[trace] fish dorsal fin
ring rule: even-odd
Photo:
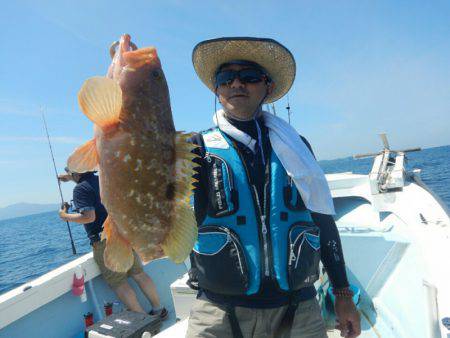
[[[196,181],[193,177],[195,173],[194,168],[199,165],[192,161],[200,156],[192,152],[195,149],[199,147],[199,146],[187,141],[194,135],[193,133],[185,134],[181,132],[177,132],[175,137],[176,153],[176,159],[175,168],[176,172],[175,193],[177,198],[184,199],[189,202],[189,199],[192,192],[193,186],[192,184]]]
[[[103,129],[113,126],[119,122],[119,117],[122,105],[122,91],[119,85],[114,80],[104,77],[93,77],[85,81],[78,95],[79,104],[82,111],[91,121]]]
[[[194,169],[197,165],[192,160],[199,156],[191,152],[198,146],[186,141],[192,134],[177,133],[175,142],[176,144],[176,163],[175,204],[172,213],[172,221],[171,228],[162,245],[165,254],[176,263],[180,263],[184,261],[191,251],[194,244],[197,239],[197,225],[192,208],[189,203],[191,193],[192,193],[194,179],[193,176],[195,172]]]
[[[90,171],[94,171],[98,170],[98,156],[95,139],[92,139],[76,149],[69,157],[67,161],[67,165],[70,171],[78,173],[82,173]]]

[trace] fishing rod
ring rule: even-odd
[[[43,109],[41,107],[41,112],[44,125],[47,138],[52,159],[56,177],[58,185],[61,201],[61,202],[63,206],[67,204],[65,204],[62,192],[60,180],[59,179],[54,157],[47,126]],[[72,235],[69,223],[66,219],[66,221],[67,227],[70,238],[72,250],[73,254],[76,255],[77,254]]]

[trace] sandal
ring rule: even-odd
[[[163,307],[163,308],[155,312],[156,311],[152,310],[149,313],[149,315],[154,316],[159,316],[160,319],[163,320],[167,319],[168,315],[169,314],[167,309]]]

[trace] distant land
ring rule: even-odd
[[[50,211],[57,211],[61,205],[57,204],[47,204],[25,203],[19,203],[15,204],[0,208],[0,220],[2,220],[19,217],[42,213]]]

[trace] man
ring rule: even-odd
[[[313,284],[318,278],[318,264],[321,260],[330,278],[335,296],[335,311],[342,336],[354,338],[360,334],[360,320],[349,289],[338,231],[333,219],[334,209],[329,189],[323,173],[315,160],[309,143],[284,121],[262,110],[262,104],[273,102],[287,93],[295,78],[295,61],[288,49],[272,39],[242,38],[223,38],[200,42],[193,50],[193,63],[198,76],[214,93],[224,108],[214,115],[215,127],[195,136],[193,142],[201,146],[196,150],[200,156],[194,200],[195,213],[199,227],[199,236],[191,256],[190,285],[200,290],[190,315],[187,337],[326,337],[326,331]]]
[[[144,272],[138,256],[134,252],[134,263],[128,272],[124,273],[116,272],[108,269],[105,265],[103,257],[106,241],[101,239],[101,233],[103,229],[103,224],[107,217],[107,212],[100,199],[98,175],[97,177],[94,172],[80,173],[71,172],[66,168],[67,173],[58,177],[61,181],[66,182],[70,180],[74,181],[76,185],[73,191],[73,201],[77,213],[67,213],[67,206],[63,206],[59,213],[60,218],[66,221],[79,223],[83,224],[88,237],[93,248],[93,256],[106,282],[114,291],[123,304],[130,310],[137,312],[146,313],[139,303],[136,294],[126,279],[131,276],[151,303],[152,307],[151,315],[158,315],[161,319],[165,319],[168,314],[167,310],[161,307],[156,288],[151,278]]]

